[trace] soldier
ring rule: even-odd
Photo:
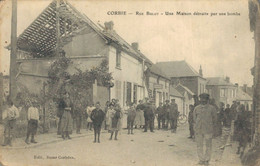
[[[163,104],[164,103],[160,102],[158,108],[156,110],[157,119],[158,123],[158,131],[161,127],[161,123],[163,119],[164,114],[162,113],[164,113],[163,110]],[[166,126],[162,125],[162,129],[163,128]]]
[[[212,144],[213,133],[214,129],[214,125],[216,121],[217,116],[215,107],[209,104],[209,95],[205,93],[204,93],[199,96],[200,98],[200,105],[196,106],[194,110],[193,115],[194,123],[195,137],[197,145],[197,151],[199,159],[200,160],[198,164],[201,165],[209,165],[209,162],[211,158]],[[206,150],[204,154],[203,145],[204,140],[205,138]]]
[[[169,100],[166,100],[166,104],[164,106],[164,115],[166,123],[165,128],[167,130],[168,130],[169,118],[170,107]]]
[[[152,109],[154,109],[151,101],[147,101],[149,102],[145,103],[144,112],[145,123],[145,127],[144,132],[147,132],[148,125],[149,125],[150,131],[153,132],[154,132],[153,129],[154,113],[154,110]]]
[[[169,119],[171,127],[171,132],[176,133],[177,127],[178,114],[179,114],[178,110],[178,106],[175,102],[175,99],[171,99],[171,103],[169,113]]]

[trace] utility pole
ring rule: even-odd
[[[17,70],[16,57],[17,59],[17,0],[12,0],[12,11],[11,28],[11,47],[10,64],[10,69],[9,73],[10,77],[8,78],[10,78],[9,90],[10,97],[13,101],[15,99],[17,92],[16,80]]]

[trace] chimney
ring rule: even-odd
[[[226,77],[225,81],[226,79],[226,82],[230,83],[230,77]]]
[[[203,77],[203,73],[201,65],[200,64],[199,75]]]
[[[131,44],[134,49],[138,51],[139,51],[139,43],[138,42],[134,42]]]
[[[108,31],[112,31],[114,26],[114,25],[113,21],[108,21],[110,22],[106,22],[104,23],[105,27],[105,30]]]
[[[244,84],[243,87],[243,91],[247,93],[247,84]]]

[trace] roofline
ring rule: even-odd
[[[160,77],[167,79],[169,81],[171,81],[171,79],[166,77],[153,72],[150,70],[149,70],[151,73]],[[147,68],[147,70],[148,70],[148,69]]]

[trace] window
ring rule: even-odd
[[[129,103],[131,103],[131,98],[132,88],[132,84],[128,82],[127,83],[127,92],[126,101]]]
[[[220,97],[225,97],[225,89],[221,88],[223,89],[220,89]]]
[[[134,85],[133,94],[133,102],[136,102],[137,104],[137,85]]]
[[[116,50],[116,66],[117,68],[121,68],[121,51],[120,50]]]

